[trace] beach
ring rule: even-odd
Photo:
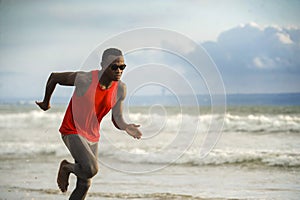
[[[139,107],[129,109],[126,119],[142,124],[143,140],[135,140],[114,128],[110,121],[110,113],[103,121],[101,125],[101,136],[99,144],[99,172],[94,178],[87,199],[229,199],[300,199],[300,106],[230,106],[225,114],[211,115],[208,110],[200,108],[200,115],[193,109],[185,109],[183,114],[177,108],[167,107],[162,111],[158,109]],[[65,106],[53,105],[51,110],[45,112],[38,110],[35,105],[21,105],[0,105],[0,126],[1,130],[0,153],[1,164],[0,169],[0,199],[67,199],[75,184],[75,177],[71,174],[69,190],[65,195],[60,192],[56,184],[56,177],[59,164],[62,159],[72,160],[60,137],[58,130],[65,110]],[[218,140],[216,145],[208,155],[203,158],[199,153],[205,137],[205,132],[209,127],[211,120],[221,120],[224,116],[224,124],[221,136]]]

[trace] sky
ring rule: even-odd
[[[184,1],[168,0],[163,1],[153,0],[103,1],[99,0],[87,1],[82,0],[66,1],[47,0],[43,1],[31,0],[24,1],[10,0],[0,0],[0,99],[11,98],[42,98],[46,81],[50,73],[54,71],[70,71],[83,70],[82,65],[99,44],[123,32],[148,27],[152,27],[174,31],[191,39],[204,48],[208,55],[212,60],[220,74],[226,93],[279,93],[300,92],[300,11],[300,1],[292,0],[287,1],[281,0],[189,0]],[[191,80],[191,87],[195,89],[196,93],[205,93],[205,81],[208,77],[195,77],[188,64],[160,51],[143,51],[125,57],[126,62],[134,68],[137,64],[146,65],[152,62],[159,66],[180,66],[177,71],[181,73],[184,81]],[[60,96],[70,95],[71,90],[63,87],[58,87],[55,95]],[[157,78],[155,74],[143,74],[144,70],[139,70],[140,76],[147,76],[149,80]],[[134,85],[134,78],[130,78],[128,85]],[[144,94],[149,92],[145,89],[137,92]],[[164,93],[169,88],[161,89]],[[176,92],[184,93],[184,89]]]

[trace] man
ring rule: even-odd
[[[101,64],[102,69],[89,72],[74,72],[52,73],[48,79],[46,87],[45,94],[43,101],[35,103],[44,111],[49,110],[51,96],[57,84],[67,86],[75,86],[75,90],[67,109],[61,126],[59,130],[66,145],[75,161],[75,163],[71,163],[65,160],[61,162],[57,178],[57,182],[59,187],[62,192],[67,192],[69,174],[73,172],[77,177],[76,187],[70,196],[70,200],[75,200],[84,199],[91,184],[91,178],[98,172],[98,165],[97,158],[100,123],[103,117],[112,109],[112,121],[117,129],[124,130],[132,137],[139,139],[142,134],[138,128],[140,125],[132,124],[127,124],[124,120],[122,114],[122,107],[126,94],[126,85],[120,81],[121,76],[126,66],[124,63],[124,58],[120,49],[110,48],[103,52]]]

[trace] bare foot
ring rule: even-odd
[[[57,183],[59,187],[62,192],[66,192],[69,184],[68,181],[70,173],[71,172],[68,172],[65,166],[70,163],[66,160],[64,160],[60,163],[60,167],[58,173],[57,179]]]
[[[35,102],[42,110],[46,111],[46,110],[50,109],[50,107],[49,103],[39,102],[35,101]]]

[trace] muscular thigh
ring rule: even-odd
[[[86,139],[76,134],[71,134],[73,135],[63,135],[62,138],[65,144],[69,150],[72,156],[77,163],[88,164],[86,163],[91,163],[97,161],[97,157],[98,145],[99,144],[95,143],[91,145],[89,143]]]

